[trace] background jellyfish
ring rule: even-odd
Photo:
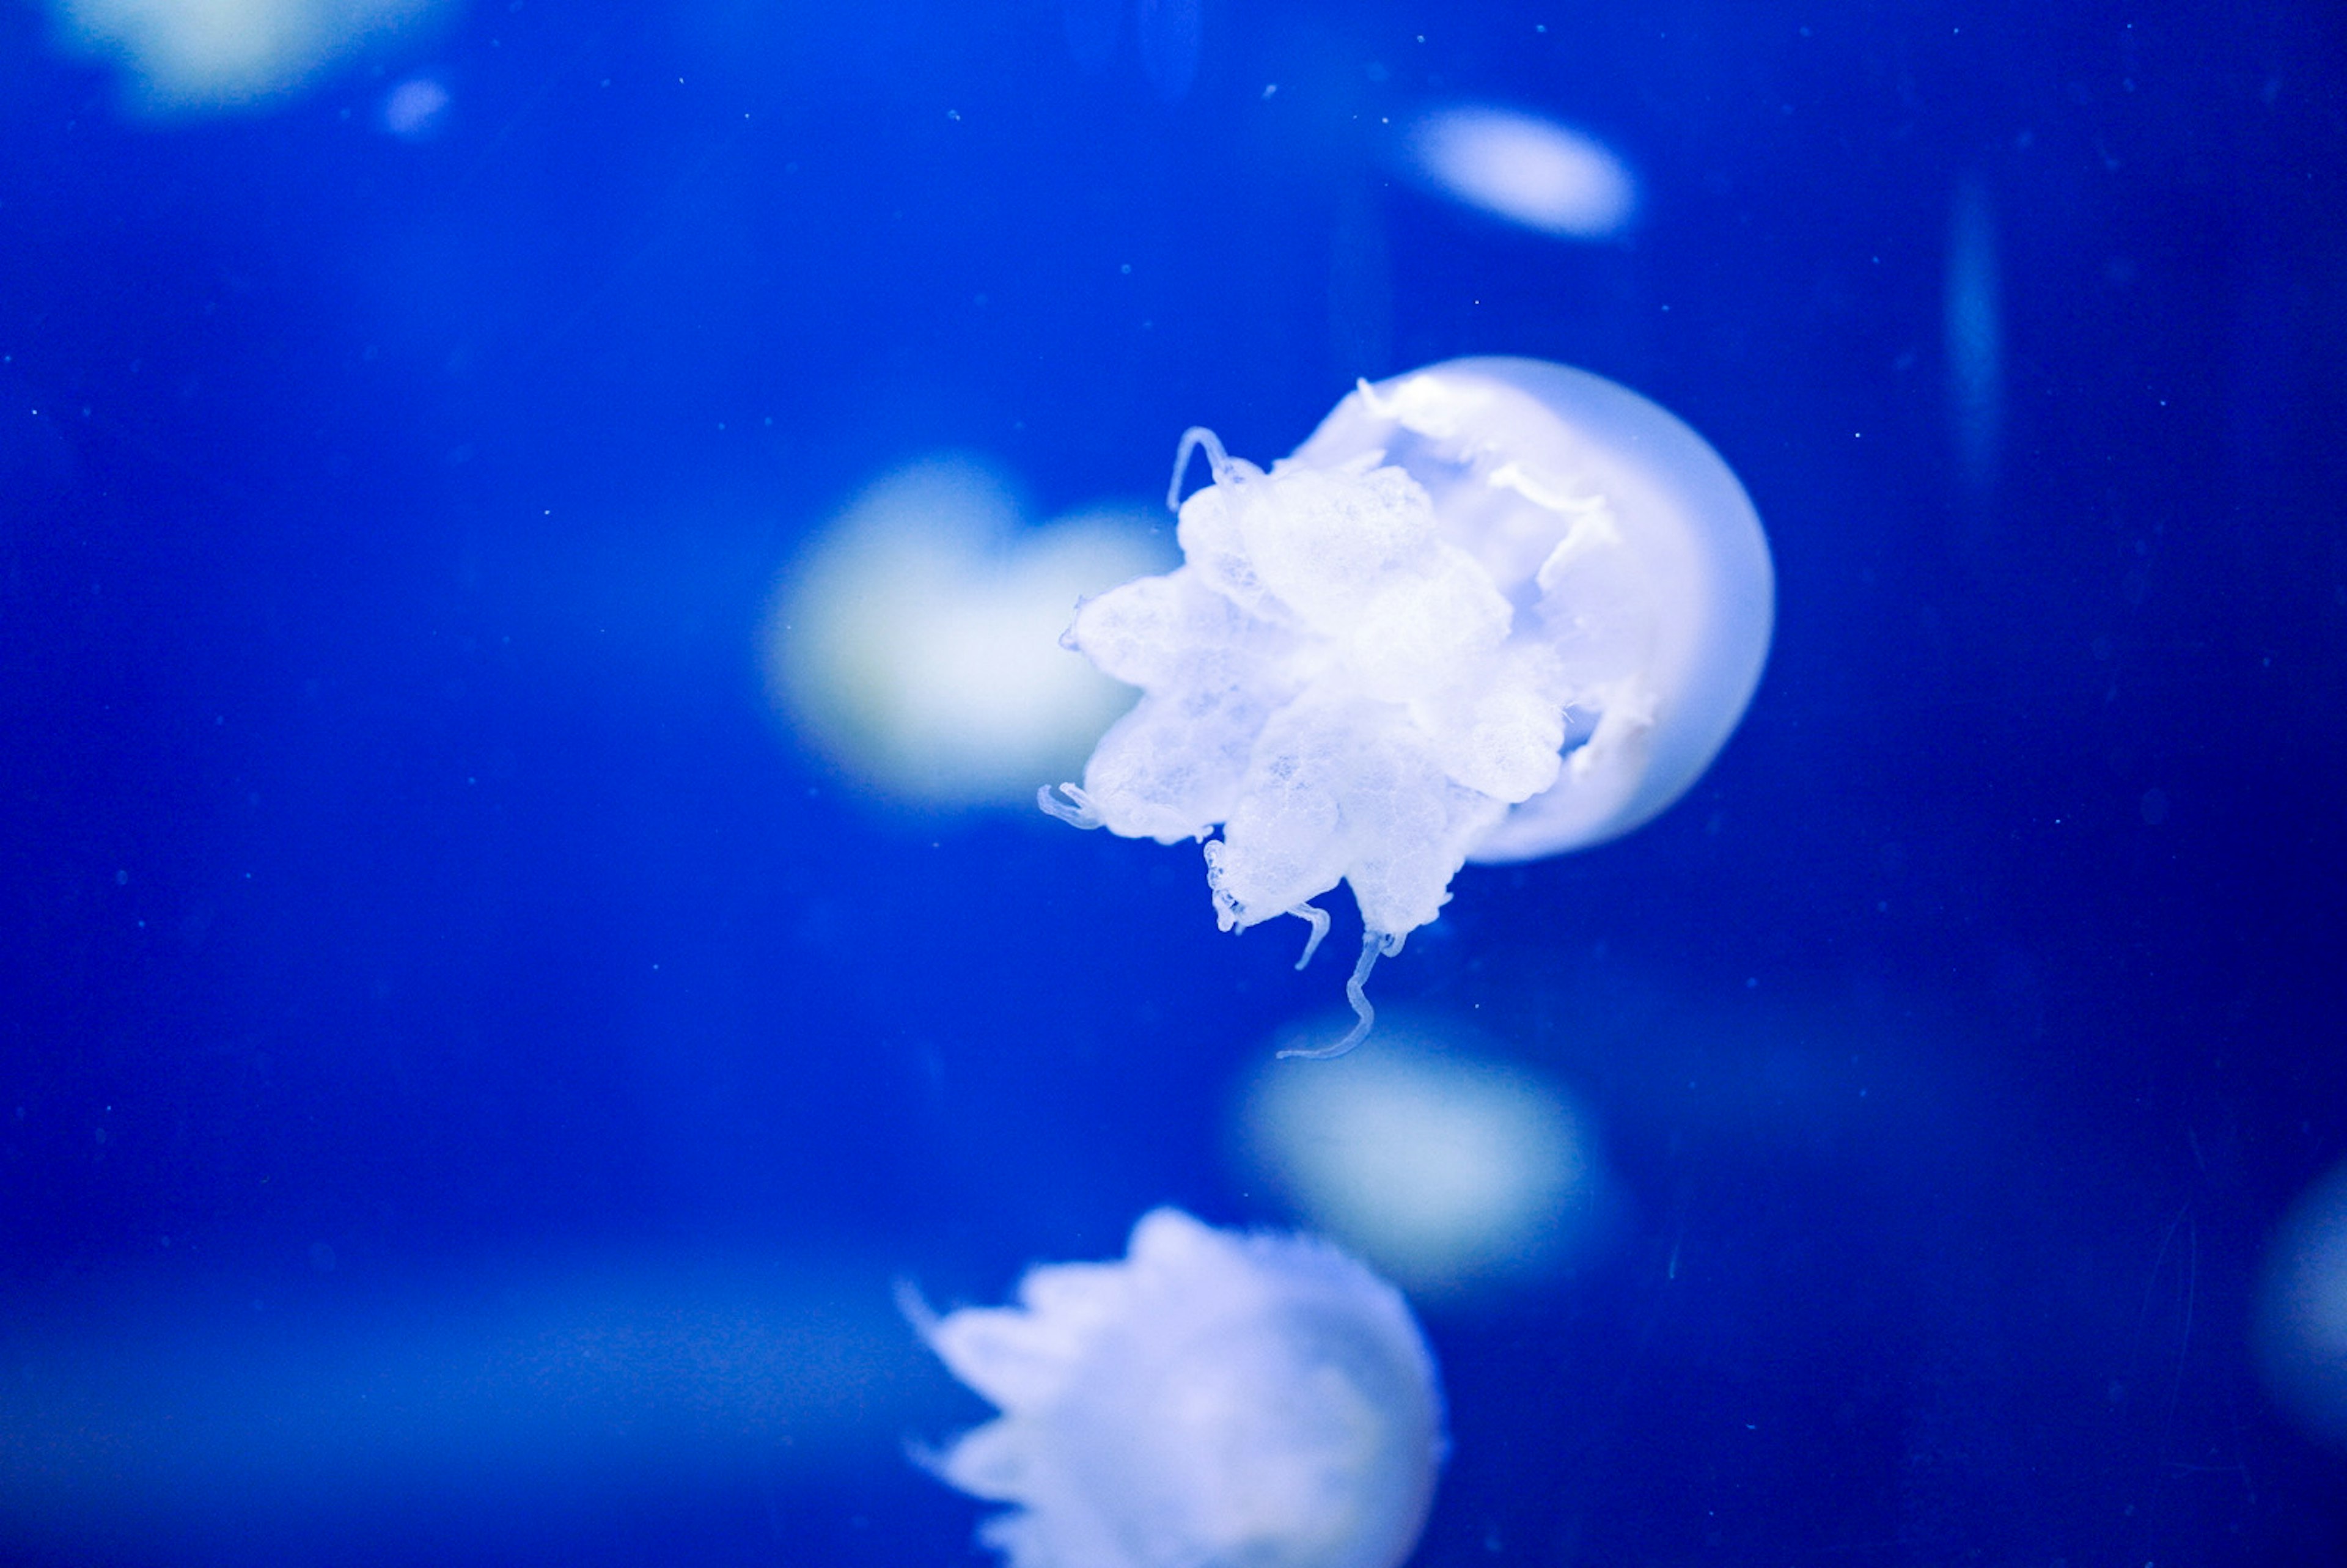
[[[337,60],[397,33],[418,29],[447,6],[446,0],[52,0],[62,44],[77,52],[118,57],[131,75],[127,96],[143,110],[200,112],[252,107],[287,94]]]
[[[1606,239],[1626,227],[1637,207],[1636,181],[1620,158],[1596,138],[1541,117],[1490,107],[1464,107],[1428,113],[1411,129],[1409,171],[1435,190],[1506,221],[1556,237],[1579,240]]]
[[[1231,1146],[1245,1190],[1274,1192],[1297,1214],[1425,1302],[1479,1298],[1534,1283],[1553,1268],[1583,1257],[1601,1238],[1610,1182],[1594,1122],[1557,1082],[1505,1059],[1473,1030],[1453,1020],[1406,1017],[1380,1027],[1379,1050],[1307,1070],[1276,1061],[1257,1061],[1234,1108]]]
[[[2296,1203],[2270,1243],[2256,1327],[2256,1348],[2266,1386],[2306,1430],[2341,1448],[2347,1448],[2347,1165],[2337,1166],[2319,1181]]]
[[[904,466],[870,485],[806,549],[780,583],[762,636],[769,688],[792,728],[852,777],[895,801],[945,807],[1024,802],[1035,778],[1080,758],[1130,700],[1128,692],[1051,647],[1070,604],[1085,592],[1162,565],[1167,556],[1139,507],[1094,508],[1030,527],[1008,480],[972,459],[941,455]]]
[[[1017,1307],[961,1309],[941,1317],[909,1305],[926,1339],[957,1376],[1004,1412],[935,1458],[937,1473],[972,1496],[1019,1505],[980,1529],[1015,1568],[1154,1568],[1242,1563],[1263,1568],[1392,1568],[1409,1555],[1425,1522],[1444,1447],[1441,1399],[1431,1358],[1407,1307],[1396,1290],[1327,1244],[1307,1237],[1220,1232],[1168,1207],[1140,1220],[1123,1263],[1039,1266],[1022,1281]]]
[[[1527,859],[1596,843],[1631,830],[1669,805],[1703,772],[1740,718],[1765,661],[1773,620],[1773,570],[1756,512],[1731,471],[1701,438],[1662,408],[1603,378],[1541,361],[1459,360],[1356,390],[1294,455],[1266,471],[1226,456],[1210,431],[1185,436],[1174,482],[1194,448],[1206,451],[1214,481],[1179,505],[1184,568],[1128,584],[1081,605],[1067,641],[1144,697],[1102,741],[1066,804],[1042,797],[1055,815],[1129,836],[1203,839],[1219,923],[1235,930],[1286,912],[1327,927],[1312,900],[1344,879],[1360,905],[1365,941],[1348,991],[1360,1022],[1329,1054],[1358,1042],[1371,1019],[1360,988],[1374,959],[1435,917],[1464,861]]]

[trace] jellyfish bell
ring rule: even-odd
[[[1358,386],[1293,455],[1266,470],[1227,455],[1209,431],[1185,436],[1179,462],[1204,451],[1213,480],[1178,506],[1184,566],[1086,600],[1064,641],[1144,696],[1101,741],[1078,784],[1041,803],[1063,819],[1131,836],[1205,839],[1209,885],[1225,929],[1294,913],[1327,929],[1313,898],[1347,881],[1363,915],[1364,946],[1348,989],[1358,1023],[1327,1055],[1358,1043],[1372,1018],[1361,988],[1373,961],[1437,915],[1464,862],[1525,860],[1597,844],[1636,828],[1682,795],[1727,742],[1757,685],[1773,629],[1773,568],[1756,511],[1731,470],[1703,439],[1660,406],[1600,376],[1541,361],[1479,357]]]
[[[942,1480],[979,1498],[1017,1505],[980,1529],[1013,1568],[1181,1568],[1244,1563],[1264,1568],[1393,1568],[1408,1557],[1424,1524],[1444,1450],[1442,1403],[1432,1359],[1400,1294],[1332,1246],[1309,1237],[1221,1232],[1170,1207],[1143,1217],[1122,1263],[1044,1266],[1026,1275],[1015,1307],[960,1309],[939,1317],[909,1296],[907,1307],[928,1342],[956,1376],[1003,1412],[928,1460]]]
[[[1327,467],[1358,463],[1374,452],[1425,487],[1445,532],[1474,555],[1520,619],[1516,635],[1554,648],[1564,670],[1572,735],[1555,783],[1519,802],[1469,852],[1478,863],[1522,861],[1593,845],[1635,829],[1676,802],[1707,768],[1740,721],[1761,674],[1773,634],[1774,570],[1758,513],[1731,468],[1698,434],[1661,406],[1606,378],[1550,362],[1498,357],[1459,360],[1358,390],[1344,400],[1290,460]]]

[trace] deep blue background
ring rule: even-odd
[[[1218,937],[1194,856],[1017,818],[892,817],[793,746],[761,691],[754,631],[774,578],[806,532],[884,467],[946,445],[999,456],[1051,507],[1154,490],[1188,423],[1265,459],[1296,443],[1354,379],[1471,352],[1554,357],[1621,379],[1682,414],[1737,468],[1770,528],[1781,593],[1773,661],[1739,736],[1684,804],[1627,841],[1568,860],[1462,875],[1450,912],[1376,978],[1380,999],[1459,1011],[1581,1092],[1613,1149],[1630,1217],[1604,1260],[1494,1314],[1429,1320],[1454,1405],[1455,1456],[1419,1563],[2323,1563],[2347,1555],[2347,1471],[2273,1409],[2247,1349],[2256,1270],[2279,1214],[2347,1150],[2347,205],[2342,22],[2330,5],[1872,5],[1208,4],[1196,83],[1167,105],[1123,38],[1105,69],[1079,69],[1054,5],[486,4],[268,112],[157,125],[121,113],[108,73],[57,57],[36,12],[0,15],[0,1268],[15,1339],[66,1293],[121,1277],[343,1309],[531,1258],[689,1250],[860,1259],[990,1299],[1028,1259],[1109,1255],[1157,1201],[1225,1222],[1276,1217],[1232,1184],[1218,1143],[1228,1089],[1275,1027],[1333,999],[1285,936]],[[292,1523],[256,1561],[963,1561],[971,1511],[887,1453],[843,1480],[497,1516]],[[1450,209],[1393,177],[1391,119],[1460,96],[1552,112],[1604,136],[1641,171],[1647,206],[1628,240],[1572,248]],[[1952,200],[1967,179],[1987,193],[2002,244],[2007,417],[1998,479],[1970,484],[1951,441],[1941,329]],[[455,95],[444,134],[414,145],[378,128],[384,89],[424,67]],[[0,1510],[0,1553],[182,1562],[186,1542],[77,1547]],[[924,1386],[926,1429],[971,1413]]]

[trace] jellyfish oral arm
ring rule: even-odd
[[[1043,786],[1037,791],[1037,805],[1047,814],[1079,829],[1091,830],[1104,826],[1104,820],[1081,787],[1071,783],[1058,785],[1058,792],[1066,797],[1065,801],[1055,799],[1052,786]]]
[[[1306,968],[1330,928],[1330,919],[1326,912],[1307,902],[1300,904],[1288,911],[1290,915],[1307,921],[1310,928],[1310,935],[1294,968],[1299,972]]]

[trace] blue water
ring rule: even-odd
[[[128,67],[67,52],[31,7],[0,26],[0,1558],[32,1563],[973,1563],[976,1510],[903,1457],[982,1416],[893,1316],[893,1277],[944,1300],[999,1300],[1029,1261],[1114,1256],[1136,1215],[1169,1201],[1223,1225],[1288,1220],[1227,1158],[1226,1104],[1279,1028],[1334,1005],[1340,965],[1295,975],[1290,933],[1217,934],[1194,855],[1007,813],[907,815],[807,752],[768,704],[755,641],[772,586],[812,528],[891,465],[951,447],[1008,465],[1043,510],[1156,492],[1186,425],[1264,459],[1289,449],[1358,377],[1492,352],[1585,365],[1677,411],[1737,468],[1768,525],[1779,579],[1775,651],[1743,728],[1686,801],[1628,839],[1564,859],[1462,874],[1446,915],[1377,973],[1379,1001],[1460,1020],[1572,1091],[1602,1135],[1622,1202],[1605,1246],[1532,1288],[1424,1317],[1450,1391],[1453,1453],[1417,1563],[2134,1564],[2347,1562],[2347,1465],[2260,1379],[2251,1324],[2276,1223],[2347,1151],[2347,36],[2324,5],[1643,6],[1205,0],[1194,39],[1084,5],[481,0],[230,113],[141,112]],[[1593,244],[1511,228],[1398,174],[1398,127],[1455,100],[1550,114],[1604,139],[1641,179],[1636,226]],[[1995,360],[1947,323],[1963,246],[1991,246]],[[422,77],[447,100],[418,135],[386,129],[388,94]]]

